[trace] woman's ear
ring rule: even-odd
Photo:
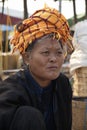
[[[30,56],[31,57],[29,52],[26,52],[22,54],[23,62],[28,65],[30,60]]]

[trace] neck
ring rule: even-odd
[[[43,88],[47,87],[51,82],[51,80],[46,80],[36,76],[30,71],[30,72],[32,76],[39,85]]]

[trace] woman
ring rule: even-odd
[[[71,109],[72,105],[71,100],[72,102],[72,90],[69,81],[67,77],[60,73],[61,71],[61,67],[64,61],[64,46],[70,45],[68,41],[68,45],[67,42],[70,38],[69,27],[65,17],[56,10],[51,8],[46,8],[37,11],[31,16],[27,19],[16,25],[15,32],[13,37],[11,40],[11,44],[14,45],[13,53],[14,52],[19,50],[21,55],[22,55],[25,66],[23,70],[21,70],[12,76],[5,80],[0,85],[0,130],[71,130],[72,118],[72,113]]]

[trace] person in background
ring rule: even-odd
[[[65,46],[71,48],[71,52],[73,48],[72,48],[70,32],[68,23],[65,17],[59,12],[56,9],[47,7],[42,9],[38,10],[28,18],[24,20],[15,26],[14,34],[10,42],[14,46],[13,51],[13,53],[16,53],[16,51],[19,51],[23,58],[23,61],[25,65],[22,69],[9,77],[0,83],[0,130],[71,130],[72,124],[72,89],[69,80],[65,75],[61,73],[61,68],[64,61],[65,55],[65,49],[64,51]]]

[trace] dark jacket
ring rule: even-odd
[[[32,106],[36,108],[37,108],[37,96],[36,98],[35,94],[30,94],[32,93],[28,91],[30,90],[26,90],[30,87],[33,88],[31,81],[27,80],[29,81],[26,80],[25,71],[19,71],[14,75],[5,80],[4,82],[0,83],[0,130],[9,130],[10,125],[13,117],[18,107],[25,105],[26,106]],[[57,79],[53,81],[54,83],[53,101],[53,108],[55,120],[57,128],[57,130],[71,130],[72,120],[72,90],[68,79],[65,75],[61,74],[60,75]],[[25,83],[27,85],[28,87],[25,87]]]

